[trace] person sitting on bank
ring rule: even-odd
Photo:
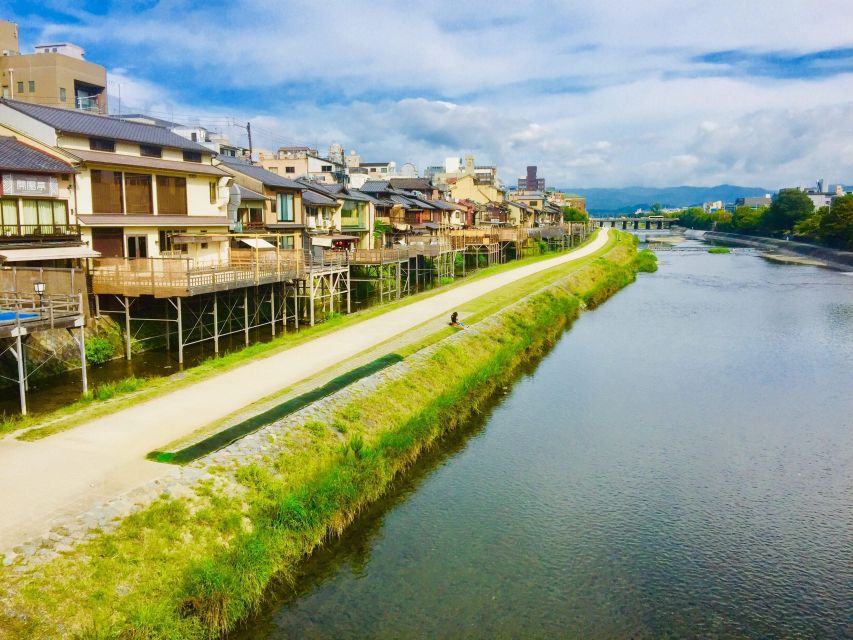
[[[458,320],[458,312],[452,312],[449,325],[453,327],[465,329],[466,325]]]

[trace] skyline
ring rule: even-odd
[[[230,118],[252,122],[256,148],[307,144],[324,152],[333,141],[358,151],[365,161],[413,162],[419,168],[472,151],[480,164],[497,164],[503,181],[511,184],[533,163],[550,186],[571,188],[737,184],[775,188],[808,184],[823,176],[831,183],[850,183],[853,166],[853,100],[853,37],[845,30],[853,16],[853,8],[842,2],[821,2],[819,9],[794,2],[744,8],[732,3],[644,3],[643,7],[620,7],[616,2],[570,8],[562,3],[539,3],[535,9],[503,5],[433,3],[427,8],[378,3],[356,10],[345,4],[273,3],[207,3],[198,7],[189,2],[82,3],[83,9],[67,9],[60,3],[1,2],[3,17],[19,23],[22,52],[46,41],[71,41],[86,48],[86,58],[108,68],[111,111],[129,112],[139,111],[224,131],[240,143],[242,130],[224,126]]]

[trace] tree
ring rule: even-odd
[[[564,222],[580,222],[588,220],[588,214],[574,207],[562,207],[562,216]]]
[[[809,216],[801,220],[795,225],[793,230],[795,235],[810,239],[821,240],[821,222],[823,217],[828,211],[828,207],[824,207],[819,208]]]
[[[763,225],[763,217],[767,209],[766,207],[754,208],[742,205],[735,208],[732,218],[732,225],[735,231],[743,233],[751,233],[757,231]]]
[[[853,194],[848,194],[834,200],[826,212],[820,217],[819,236],[822,241],[843,249],[853,249]]]
[[[791,231],[797,223],[806,218],[814,212],[814,206],[812,200],[803,192],[798,189],[783,189],[775,197],[764,218],[764,224],[770,231]]]
[[[650,206],[650,213],[653,215],[657,216],[662,215],[663,206],[659,203],[655,203]]]

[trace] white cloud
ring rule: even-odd
[[[195,115],[221,125],[231,116],[254,123],[257,145],[310,144],[325,148],[331,141],[357,148],[363,157],[413,161],[421,167],[472,150],[481,162],[497,163],[510,183],[532,162],[552,185],[579,186],[741,183],[776,187],[825,175],[831,181],[853,180],[853,129],[850,118],[853,74],[797,79],[720,75],[720,66],[694,61],[704,53],[729,50],[802,53],[853,46],[853,3],[837,0],[744,3],[740,0],[651,0],[637,4],[614,0],[580,4],[560,2],[522,3],[277,2],[256,0],[231,4],[164,2],[130,16],[122,4],[103,17],[77,11],[72,25],[44,25],[42,36],[72,39],[108,58],[112,95],[121,83],[123,107],[156,110],[161,117]],[[222,97],[233,88],[234,99]]]

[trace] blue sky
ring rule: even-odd
[[[139,111],[220,129],[237,139],[244,134],[228,123],[251,121],[258,146],[309,144],[325,150],[332,141],[359,151],[365,160],[412,161],[420,168],[472,151],[480,163],[498,163],[502,178],[511,182],[530,164],[537,164],[550,185],[569,187],[738,183],[772,188],[809,183],[821,176],[832,182],[853,182],[853,10],[853,2],[740,1],[548,2],[312,2],[255,0],[243,2],[0,2],[3,17],[19,23],[23,50],[45,41],[72,41],[86,48],[87,58],[108,67],[111,108],[122,112]]]

